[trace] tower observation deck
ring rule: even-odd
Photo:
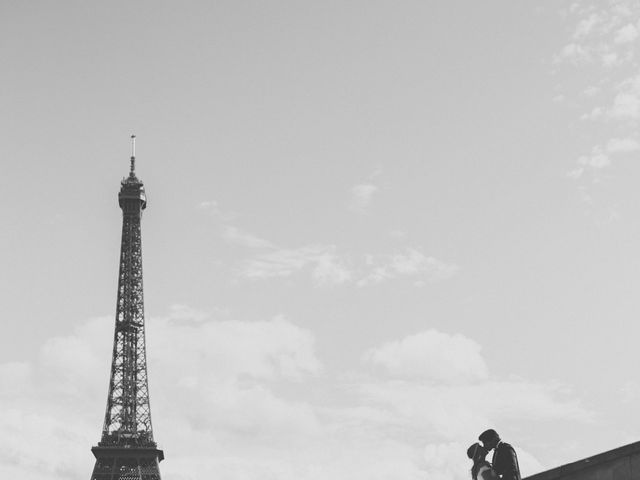
[[[101,439],[92,450],[96,460],[91,480],[160,480],[159,463],[164,457],[163,451],[158,449],[153,437],[148,386],[145,335],[141,238],[141,218],[147,202],[143,183],[137,178],[135,170],[135,136],[132,136],[132,155],[129,175],[122,180],[118,199],[123,215],[115,325],[112,359],[107,404]]]

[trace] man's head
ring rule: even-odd
[[[488,450],[495,448],[500,441],[500,437],[496,431],[492,429],[489,429],[480,434],[479,439],[482,443],[484,447]]]

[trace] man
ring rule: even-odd
[[[512,446],[507,443],[503,442],[497,432],[493,428],[485,431],[479,436],[479,440],[483,443],[484,448],[488,451],[494,449],[492,464],[494,470],[501,480],[521,480],[519,465],[515,451]]]

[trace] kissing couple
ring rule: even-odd
[[[475,443],[468,448],[467,455],[473,462],[471,473],[472,480],[521,480],[520,471],[517,456],[513,447],[509,444],[501,440],[497,432],[493,428],[483,432],[479,437],[481,443]],[[492,449],[494,451],[491,463],[486,460],[486,456]]]

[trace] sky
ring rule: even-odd
[[[142,223],[149,382],[155,439],[166,454],[160,470],[166,479],[275,480],[456,480],[470,478],[466,448],[488,427],[516,447],[524,476],[639,440],[640,380],[637,375],[640,302],[640,132],[639,3],[632,1],[342,1],[24,2],[0,1],[0,219],[0,319],[0,477],[30,480],[87,479],[95,463],[90,448],[99,441],[106,402],[115,311],[121,216],[117,201],[120,180],[129,172],[130,134],[137,134],[137,173],[149,196]]]

